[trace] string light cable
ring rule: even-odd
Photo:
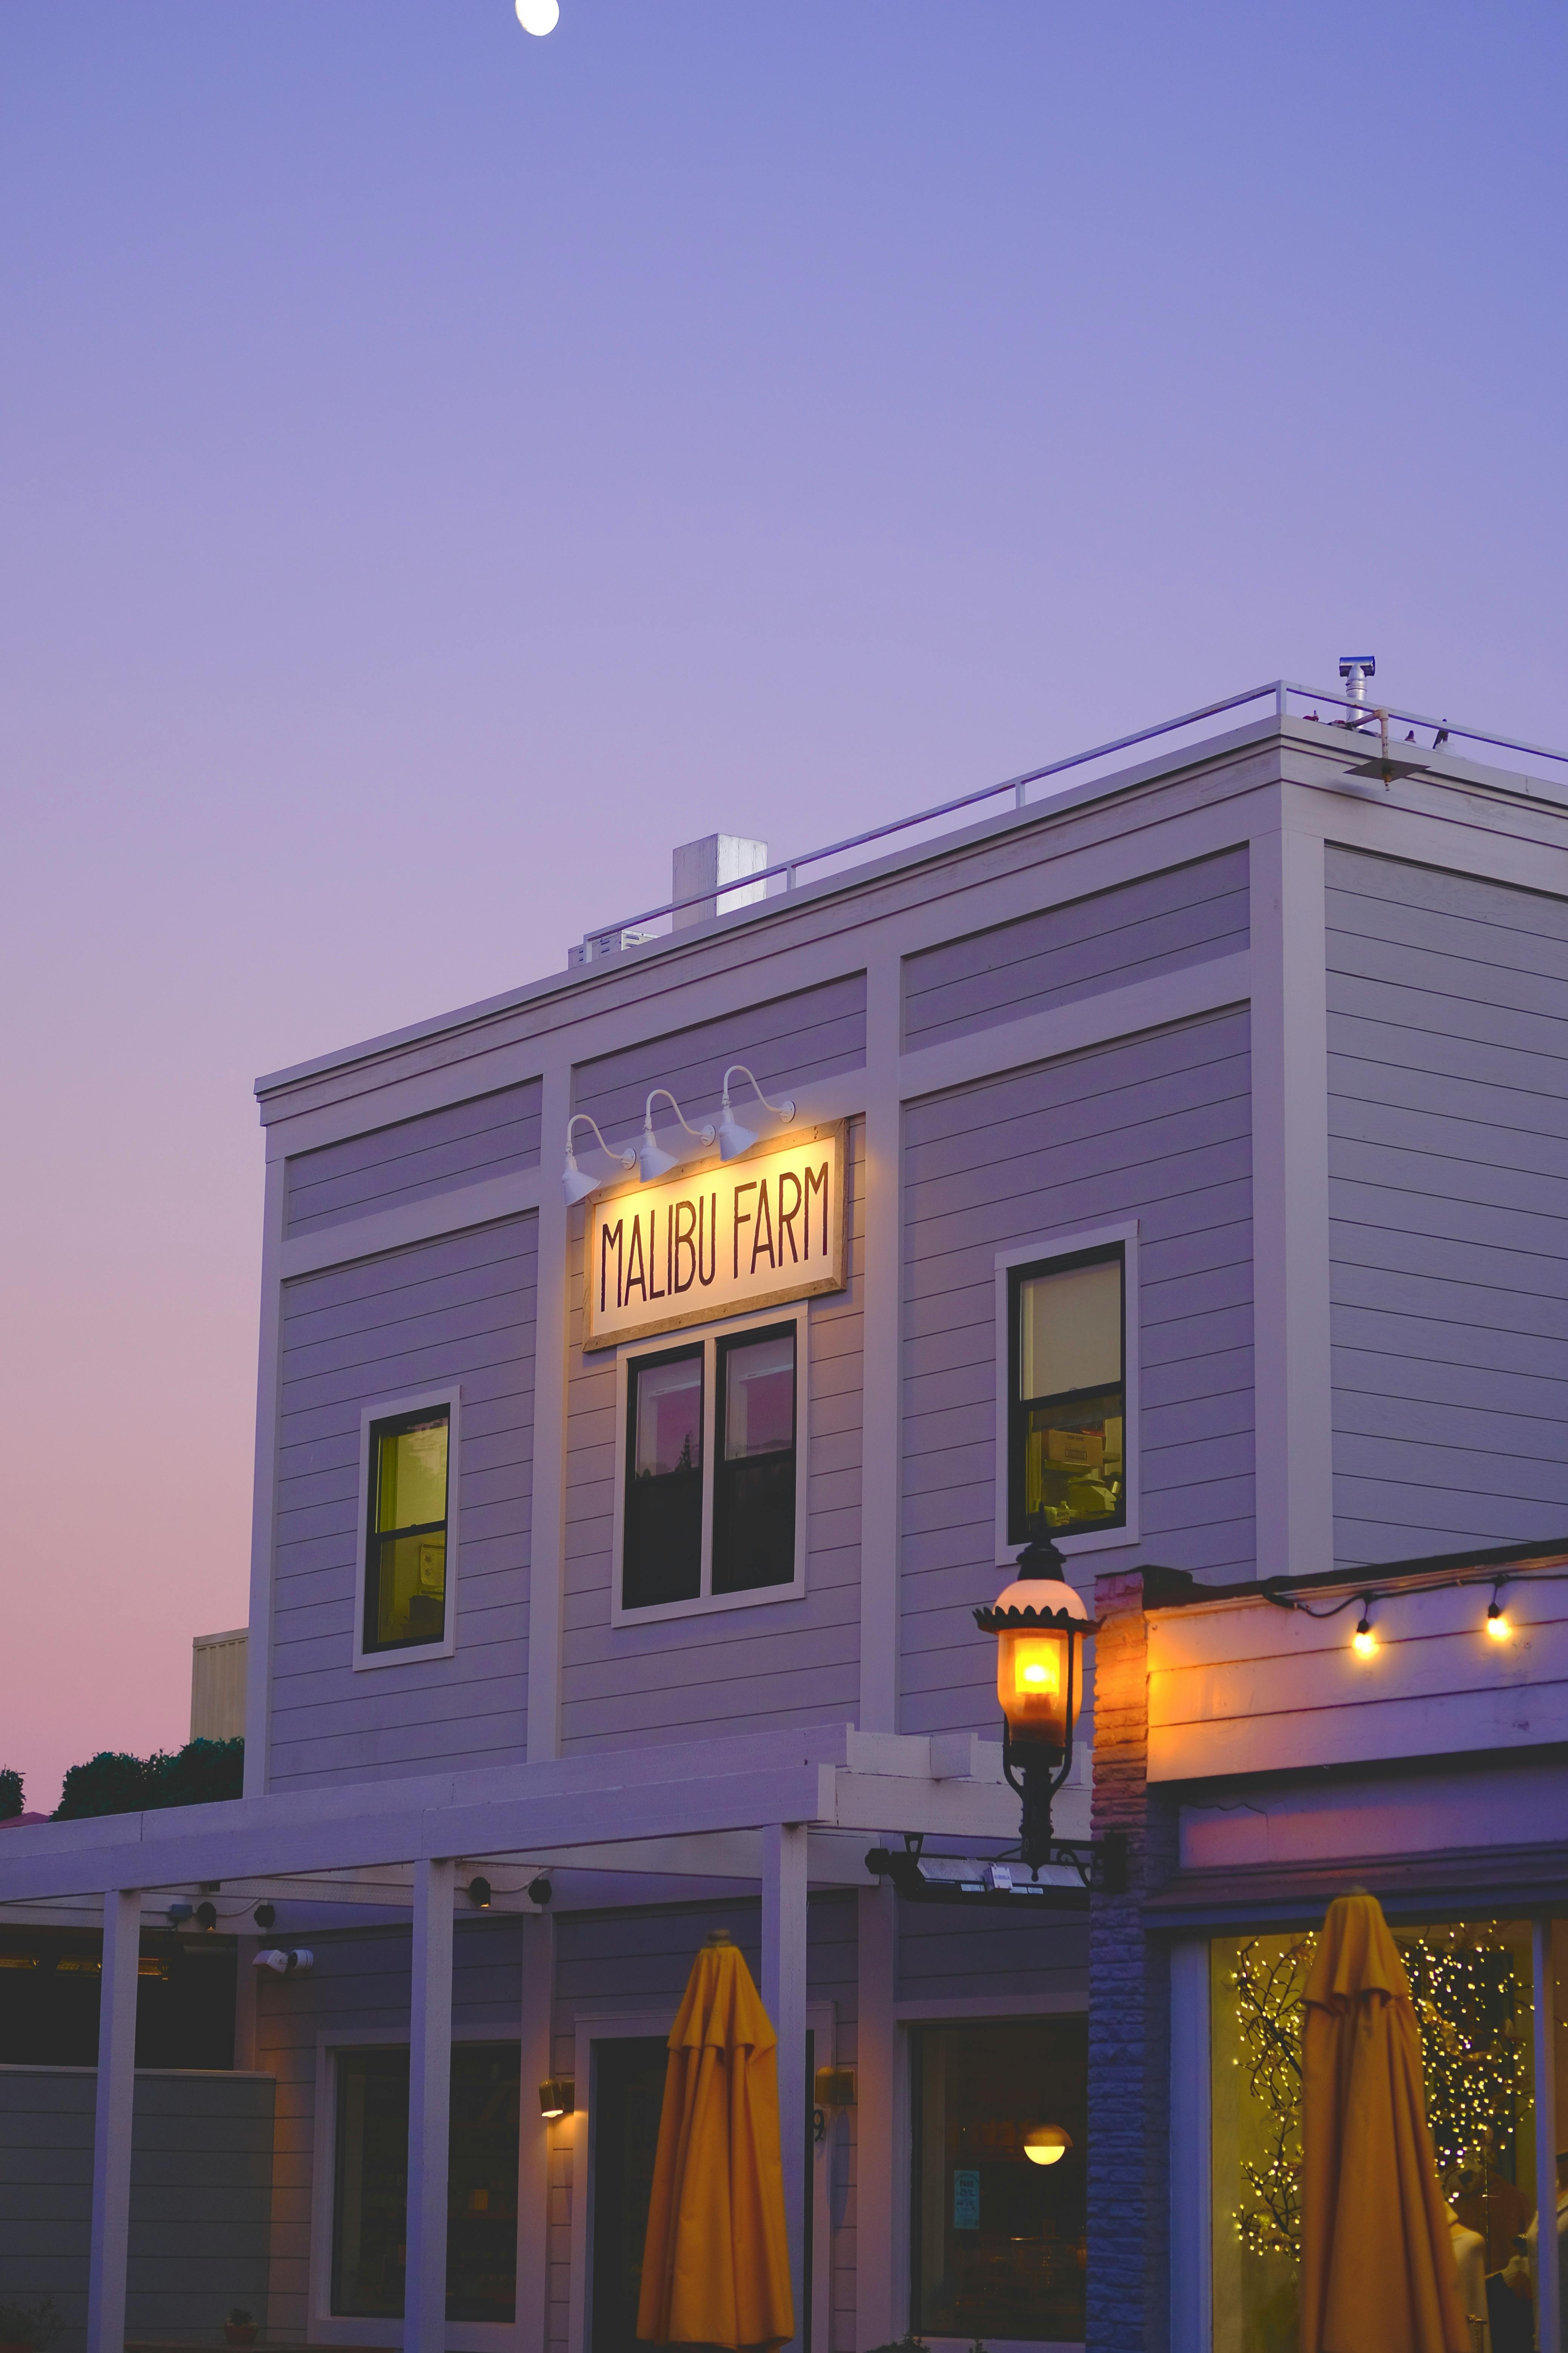
[[[1258,1589],[1272,1605],[1321,1620],[1331,1620],[1359,1603],[1361,1612],[1351,1642],[1358,1656],[1371,1658],[1380,1647],[1372,1612],[1414,1589],[1425,1592],[1490,1588],[1490,1597],[1483,1622],[1488,1636],[1500,1645],[1510,1639],[1516,1628],[1501,1598],[1505,1587],[1516,1584],[1568,1583],[1568,1572],[1531,1572],[1513,1577],[1489,1569],[1471,1575],[1436,1577],[1418,1586],[1373,1587],[1353,1590],[1327,1607],[1318,1608],[1269,1582]]]

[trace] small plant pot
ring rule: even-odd
[[[258,2326],[255,2323],[238,2323],[226,2320],[224,2326],[224,2334],[226,2345],[236,2348],[249,2348],[256,2344],[258,2335]],[[4,2353],[4,2348],[0,2348],[0,2353]]]

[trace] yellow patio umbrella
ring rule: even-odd
[[[637,2337],[657,2344],[696,2343],[728,2348],[778,2348],[795,2336],[780,2141],[775,2035],[742,1954],[720,1930],[697,1956],[671,2034],[638,2304]]]
[[[1358,1891],[1331,1904],[1304,1996],[1301,2353],[1468,2353],[1471,2345],[1426,2113],[1420,2037],[1406,1973],[1377,1901]]]

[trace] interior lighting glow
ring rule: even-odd
[[[519,22],[524,30],[534,36],[542,37],[553,30],[559,20],[559,0],[516,0],[515,12]]]
[[[1026,2157],[1035,2165],[1050,2166],[1059,2162],[1073,2144],[1070,2137],[1062,2126],[1047,2125],[1035,2127],[1026,2134],[1024,2144]]]

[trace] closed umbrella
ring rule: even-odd
[[[1420,2036],[1405,1970],[1377,1901],[1357,1892],[1331,1903],[1304,1995],[1301,2353],[1469,2353],[1471,2341],[1459,2291],[1448,2216],[1439,2185],[1426,2113]]]
[[[778,2348],[795,2336],[780,2141],[775,2035],[741,1952],[719,1931],[697,1956],[668,2042],[668,2055],[638,2304],[637,2337],[657,2344],[696,2343],[728,2348]]]

